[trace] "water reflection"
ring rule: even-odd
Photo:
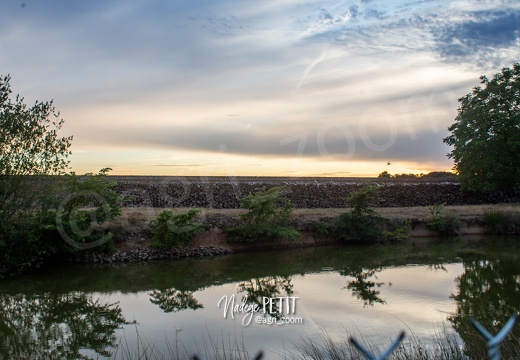
[[[189,291],[180,291],[173,288],[153,291],[149,293],[150,298],[150,302],[159,306],[163,311],[167,313],[180,311],[181,310],[190,309],[194,310],[198,309],[203,308],[203,305],[198,302],[193,295],[193,292]]]
[[[445,272],[448,272],[446,268],[443,263],[432,263],[434,264],[429,264],[428,267],[429,269],[434,271],[441,270]]]
[[[291,282],[291,276],[270,276],[268,277],[251,279],[239,284],[239,292],[245,293],[244,296],[247,296],[247,303],[257,305],[261,310],[263,307],[263,298],[273,298],[289,296],[293,294],[293,285]],[[282,304],[278,302],[274,302],[272,308],[272,312],[268,312],[270,316],[276,317],[280,317],[283,312]]]
[[[301,325],[291,325],[291,335],[299,330],[314,332],[313,322],[324,323],[331,328],[338,322],[353,322],[364,325],[383,328],[387,325],[385,316],[397,316],[412,327],[421,321],[426,322],[439,313],[452,312],[448,319],[464,341],[467,353],[476,358],[483,358],[484,340],[470,327],[467,317],[473,316],[494,334],[502,327],[512,313],[520,311],[520,256],[506,246],[492,252],[473,243],[452,242],[444,244],[434,243],[423,246],[406,244],[389,247],[312,248],[250,254],[238,254],[215,259],[129,265],[122,267],[82,267],[0,281],[0,358],[78,358],[85,354],[96,358],[110,355],[111,347],[118,344],[117,331],[126,321],[119,304],[113,302],[120,300],[126,317],[136,319],[142,336],[163,338],[175,323],[181,325],[189,338],[207,318],[208,326],[218,330],[238,325],[229,319],[224,319],[216,304],[222,296],[237,291],[248,298],[248,302],[263,308],[263,299],[298,295],[301,301],[301,314],[306,321]],[[256,352],[260,346],[270,346],[281,338],[284,330],[254,325],[244,330],[260,340],[251,347]],[[517,325],[509,342],[518,344],[520,325]],[[277,307],[272,310],[275,317],[282,311]],[[111,300],[104,302],[98,298],[99,294]],[[460,275],[453,283],[454,271]],[[276,339],[267,344],[268,335]],[[168,333],[169,338],[175,338],[175,333]],[[361,301],[364,308],[355,299]]]
[[[492,260],[471,260],[463,262],[464,273],[456,279],[458,290],[458,294],[452,294],[452,298],[456,301],[457,307],[454,315],[448,318],[465,343],[465,351],[474,358],[482,357],[485,353],[485,342],[469,323],[467,318],[472,317],[476,319],[494,335],[505,325],[512,314],[520,310],[520,262],[516,259],[503,259]],[[519,346],[520,328],[518,324],[513,331],[513,336],[509,336],[504,345],[502,353],[504,358],[511,358],[507,352],[514,345]]]
[[[110,356],[109,348],[115,344],[117,339],[113,333],[122,325],[127,323],[118,304],[114,303],[103,303],[84,293],[73,292],[65,294],[56,294],[48,293],[37,295],[18,294],[14,295],[0,294],[0,357],[15,359],[66,359],[89,358],[81,354],[81,350],[89,349],[101,356]]]
[[[353,277],[356,280],[349,281],[345,287],[344,287],[352,292],[352,296],[354,296],[359,300],[363,300],[363,307],[372,306],[376,303],[382,304],[386,304],[386,301],[380,297],[380,291],[376,290],[386,283],[373,281],[372,278],[377,279],[376,273],[381,271],[384,269],[380,267],[372,269],[364,269],[360,267],[354,267],[343,270],[339,273],[343,276]]]

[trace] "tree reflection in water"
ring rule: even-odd
[[[269,277],[249,279],[251,280],[239,284],[239,292],[245,292],[245,296],[247,296],[247,303],[252,304],[256,304],[261,310],[263,307],[263,301],[264,297],[269,298],[273,298],[291,296],[293,293],[293,285],[291,282],[291,276],[269,276]],[[268,314],[278,318],[282,316],[283,311],[280,307],[277,301],[273,303],[273,311]]]
[[[379,288],[386,283],[382,282],[376,282],[370,279],[373,278],[377,280],[376,272],[381,272],[382,268],[368,269],[364,269],[361,267],[355,267],[353,268],[347,268],[338,272],[343,276],[353,277],[355,279],[348,282],[344,288],[352,291],[352,295],[358,299],[363,301],[363,306],[374,306],[375,303],[386,304],[386,301],[379,296],[381,292],[376,288]]]
[[[118,304],[114,303],[102,303],[88,294],[77,292],[62,294],[53,294],[49,293],[34,295],[17,294],[19,295],[0,294],[0,358],[23,359],[91,359],[79,350],[93,350],[99,356],[111,356],[110,347],[114,346],[117,339],[114,334],[115,330],[127,323]]]
[[[180,291],[173,288],[162,290],[157,290],[149,293],[151,303],[158,305],[165,313],[176,312],[181,310],[190,309],[195,310],[204,307],[193,297],[193,292],[189,291]]]
[[[498,260],[473,260],[463,262],[464,273],[456,279],[458,287],[458,293],[451,296],[457,303],[456,313],[447,318],[464,341],[466,353],[473,358],[481,358],[486,357],[486,346],[485,341],[469,323],[469,317],[473,317],[485,327],[491,334],[496,334],[506,323],[512,314],[520,310],[520,262],[516,259],[502,259]],[[501,347],[502,358],[517,358],[520,353],[520,327],[518,323]]]

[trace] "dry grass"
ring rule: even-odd
[[[463,219],[482,218],[485,211],[520,212],[520,204],[495,204],[493,205],[476,205],[446,206],[444,211],[456,214]],[[146,224],[151,220],[158,216],[163,210],[171,210],[175,212],[185,211],[187,208],[151,208],[147,207],[131,208],[122,208],[122,213],[119,222],[134,227],[139,227]],[[395,208],[374,208],[375,211],[385,217],[402,220],[408,219],[427,220],[431,213],[427,207],[397,207]],[[293,209],[293,219],[309,220],[309,221],[336,217],[351,209],[339,208],[318,208],[314,209]],[[203,209],[198,217],[200,219],[213,216],[236,217],[246,212],[242,209]]]

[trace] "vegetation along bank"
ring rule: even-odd
[[[21,96],[11,96],[10,76],[0,76],[0,267],[0,277],[30,270],[46,264],[82,257],[93,253],[121,260],[153,258],[160,252],[170,257],[180,256],[176,249],[197,247],[196,254],[213,253],[206,246],[239,250],[335,241],[350,244],[399,241],[411,235],[428,234],[451,236],[475,232],[514,235],[520,234],[520,213],[516,205],[482,209],[480,215],[464,219],[452,205],[520,204],[520,135],[519,116],[520,63],[511,68],[504,68],[491,79],[482,76],[480,84],[460,100],[456,120],[448,129],[452,134],[442,140],[452,148],[448,156],[453,159],[456,175],[440,172],[417,176],[398,176],[383,172],[375,179],[198,178],[109,177],[110,168],[101,169],[97,174],[78,175],[70,171],[69,160],[72,137],[59,135],[63,123],[51,100],[26,106]],[[427,215],[421,218],[418,211],[409,218],[385,214],[383,208],[420,207],[427,209]],[[130,257],[119,256],[117,251],[134,251],[142,246],[155,251]],[[303,216],[293,210],[328,209],[326,213]],[[128,208],[139,208],[143,213],[130,213]],[[241,212],[226,214],[223,210],[236,210]]]
[[[106,227],[115,234],[113,238],[115,252],[105,254],[86,252],[79,253],[69,260],[83,262],[115,262],[142,261],[189,256],[204,256],[219,255],[231,252],[326,244],[330,243],[363,244],[400,241],[408,238],[486,234],[514,235],[520,233],[520,206],[516,204],[459,205],[434,204],[427,206],[401,207],[373,207],[378,200],[382,186],[364,185],[343,199],[343,208],[293,208],[290,201],[284,197],[285,187],[281,186],[262,189],[242,199],[242,209],[215,209],[131,207],[123,208],[120,217]]]

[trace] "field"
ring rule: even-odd
[[[125,207],[179,208],[236,209],[240,207],[240,199],[251,193],[275,186],[284,186],[283,195],[297,208],[344,208],[345,199],[364,184],[368,183],[380,186],[380,200],[373,206],[380,207],[404,207],[425,206],[444,203],[448,205],[474,205],[508,203],[520,203],[520,191],[472,192],[461,191],[459,183],[442,179],[423,179],[405,180],[370,178],[302,178],[228,177],[116,177],[110,177],[118,182],[118,191],[125,196]]]

